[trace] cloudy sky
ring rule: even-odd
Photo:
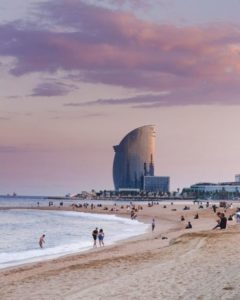
[[[1,0],[0,7],[0,194],[16,192],[20,194],[60,195],[84,190],[113,188],[112,174],[113,148],[130,130],[148,124],[155,124],[157,133],[157,160],[155,164],[156,175],[167,175],[171,177],[171,190],[202,181],[231,181],[236,173],[240,173],[240,137],[238,130],[240,126],[240,35],[240,0],[63,0]]]

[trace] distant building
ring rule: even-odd
[[[198,198],[206,199],[239,199],[240,195],[240,181],[233,181],[235,182],[230,182],[210,183],[206,182],[194,184],[195,185],[190,186],[190,188],[185,188],[182,190],[182,194],[185,198],[185,196],[190,196]]]
[[[113,178],[115,190],[119,191],[131,189],[135,189],[144,190],[150,192],[169,192],[169,177],[162,177],[154,176],[155,146],[155,139],[156,137],[154,125],[147,125],[135,129],[126,135],[122,140],[119,145],[113,147],[115,151],[115,155],[113,165]]]
[[[115,189],[118,190],[121,188],[134,188],[143,189],[143,179],[145,175],[154,175],[155,144],[155,129],[153,125],[146,125],[133,130],[125,136],[122,140],[118,146],[114,146],[115,154],[113,165],[113,177]]]
[[[157,192],[164,193],[168,193],[169,191],[169,187],[170,179],[169,177],[157,176],[144,176],[144,181],[143,190],[147,192],[154,192],[159,193]]]
[[[240,182],[225,182],[221,183],[199,183],[195,184],[190,187],[191,190],[194,191],[199,192],[197,191],[204,192],[217,192],[221,191],[232,192],[240,192]]]
[[[235,182],[240,182],[240,174],[236,174],[235,177]]]

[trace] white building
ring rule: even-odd
[[[235,180],[236,182],[240,182],[240,174],[236,174],[235,176]]]
[[[240,192],[240,181],[238,182],[234,182],[216,183],[218,184],[212,183],[198,183],[190,187],[191,190],[197,192],[197,191],[202,192],[216,192],[222,191],[231,192]]]

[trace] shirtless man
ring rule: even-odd
[[[45,234],[44,234],[40,237],[39,242],[40,249],[41,248],[43,248],[43,243],[45,243],[44,237],[45,239]]]

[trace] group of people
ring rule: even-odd
[[[216,228],[222,229],[226,229],[227,225],[227,218],[223,212],[217,212],[218,219],[217,220],[217,225],[212,229],[218,229]],[[186,229],[191,229],[192,227],[192,225],[190,221],[189,221],[185,228]],[[198,213],[196,213],[194,217],[194,219],[198,219],[199,217]],[[181,216],[181,221],[184,221],[185,220],[184,216]],[[232,220],[232,216],[230,214],[229,220]],[[213,210],[215,211],[216,208],[214,206]]]
[[[100,247],[104,246],[104,234],[103,229],[99,229],[96,227],[92,232],[93,243],[93,247],[97,247],[97,240]],[[222,229],[226,229],[227,225],[227,218],[223,212],[217,212],[218,219],[217,221],[217,225],[212,229],[216,229],[218,228]],[[131,210],[131,219],[135,219],[137,216],[136,212],[140,209],[144,209],[141,206],[137,207],[136,206],[131,204],[131,205],[126,207]],[[45,242],[45,234],[44,234],[40,237],[39,241],[39,245],[42,249]],[[156,223],[154,217],[152,220],[151,226],[152,232],[154,232]],[[237,222],[240,223],[240,208],[237,215],[236,213]],[[192,225],[190,221],[186,225],[185,229],[191,229]],[[212,206],[213,211],[216,212],[217,207],[214,203]],[[194,219],[198,219],[199,217],[198,213],[194,214]],[[182,210],[187,210],[191,208],[186,206]],[[181,221],[185,221],[185,219],[183,215],[181,217]],[[232,214],[229,218],[229,220],[232,220]],[[91,208],[93,209],[94,207],[92,204]],[[88,206],[84,204],[83,206],[87,207]],[[205,207],[209,207],[209,203],[208,205]],[[124,209],[124,206],[120,207]]]
[[[97,226],[93,231],[92,234],[93,240],[94,242],[93,247],[97,247],[97,240],[98,240],[100,248],[102,246],[104,246],[104,234],[103,229],[98,230]],[[45,234],[44,234],[40,237],[39,242],[40,249],[41,248],[43,248],[43,244],[45,243]]]
[[[97,247],[97,240],[98,240],[100,248],[102,246],[104,246],[104,234],[103,229],[98,230],[97,226],[93,231],[92,233],[93,241],[94,242],[93,247]]]
[[[192,229],[192,225],[190,221],[188,221],[187,226],[186,224],[185,229]],[[183,215],[182,215],[180,219],[181,221],[185,221],[185,219]],[[194,217],[194,219],[198,219],[199,217],[197,213]]]

